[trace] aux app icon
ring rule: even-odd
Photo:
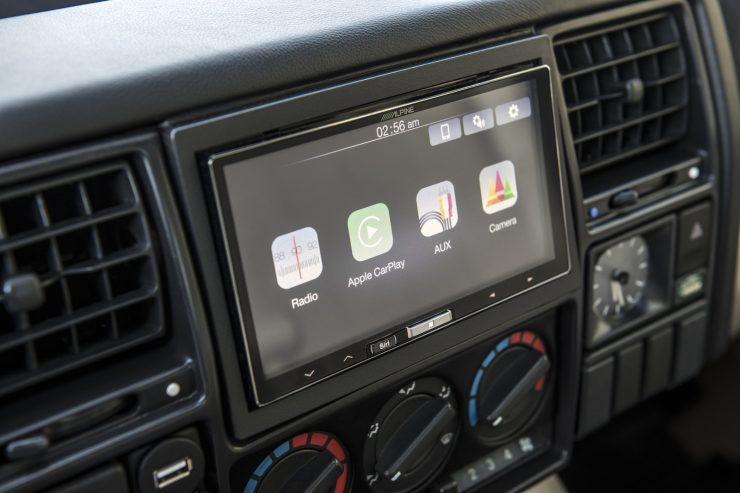
[[[419,222],[421,232],[426,238],[454,228],[458,221],[459,216],[456,203],[454,187],[450,181],[444,181],[419,190],[416,199]]]

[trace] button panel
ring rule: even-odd
[[[709,203],[705,203],[684,211],[679,215],[678,256],[676,269],[679,276],[704,266],[707,262],[709,250],[709,241],[711,230],[711,207]]]
[[[396,346],[398,342],[396,335],[392,335],[374,342],[369,345],[369,352],[372,356],[386,351]]]
[[[409,339],[416,337],[429,331],[437,328],[451,321],[452,319],[452,313],[449,309],[425,321],[407,327],[407,335]]]
[[[442,493],[463,492],[479,488],[485,483],[500,473],[548,448],[550,444],[550,431],[545,427],[537,429],[514,440],[496,449],[472,463],[458,470],[445,480],[439,481],[430,491]]]

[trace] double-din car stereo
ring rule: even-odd
[[[212,154],[206,161],[223,239],[225,261],[235,294],[235,305],[257,405],[266,404],[437,331],[455,329],[455,323],[569,272],[570,268],[549,68],[541,66],[490,80],[453,88],[357,116],[332,119],[234,150]]]

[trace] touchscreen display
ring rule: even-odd
[[[559,171],[547,69],[542,69],[502,80],[485,83],[247,149],[212,157],[210,164],[254,382],[264,402],[375,355],[410,340],[418,334],[407,328],[440,314],[445,330],[455,330],[453,322],[568,270]]]

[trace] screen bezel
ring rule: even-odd
[[[262,406],[292,394],[385,354],[369,355],[365,350],[368,344],[383,337],[405,331],[405,327],[427,318],[443,310],[450,309],[454,315],[453,321],[443,326],[443,330],[460,321],[569,273],[571,268],[569,248],[565,225],[565,206],[563,200],[563,173],[557,139],[550,69],[546,64],[537,67],[481,82],[466,85],[431,96],[394,105],[390,105],[354,117],[330,121],[237,149],[209,155],[207,164],[212,190],[212,202],[215,207],[221,231],[227,270],[233,288],[235,311],[238,316],[246,360],[257,405]],[[303,374],[305,368],[298,368],[269,379],[264,375],[256,339],[256,329],[252,317],[247,285],[235,233],[234,217],[229,204],[224,175],[224,168],[247,159],[354,129],[379,123],[379,117],[385,113],[412,105],[419,111],[526,81],[534,81],[541,116],[540,129],[544,156],[552,156],[556,165],[545,166],[545,185],[548,191],[555,254],[554,259],[518,275],[502,280],[470,295],[455,299],[433,311],[415,314],[404,323],[391,327],[359,342],[316,360],[312,365],[317,371],[317,378],[307,382]],[[336,361],[351,350],[357,355],[361,349],[365,356],[352,363],[337,369]],[[413,341],[407,340],[399,343],[394,350]],[[412,340],[427,336],[441,329],[436,329]],[[495,299],[490,296],[495,291]]]

